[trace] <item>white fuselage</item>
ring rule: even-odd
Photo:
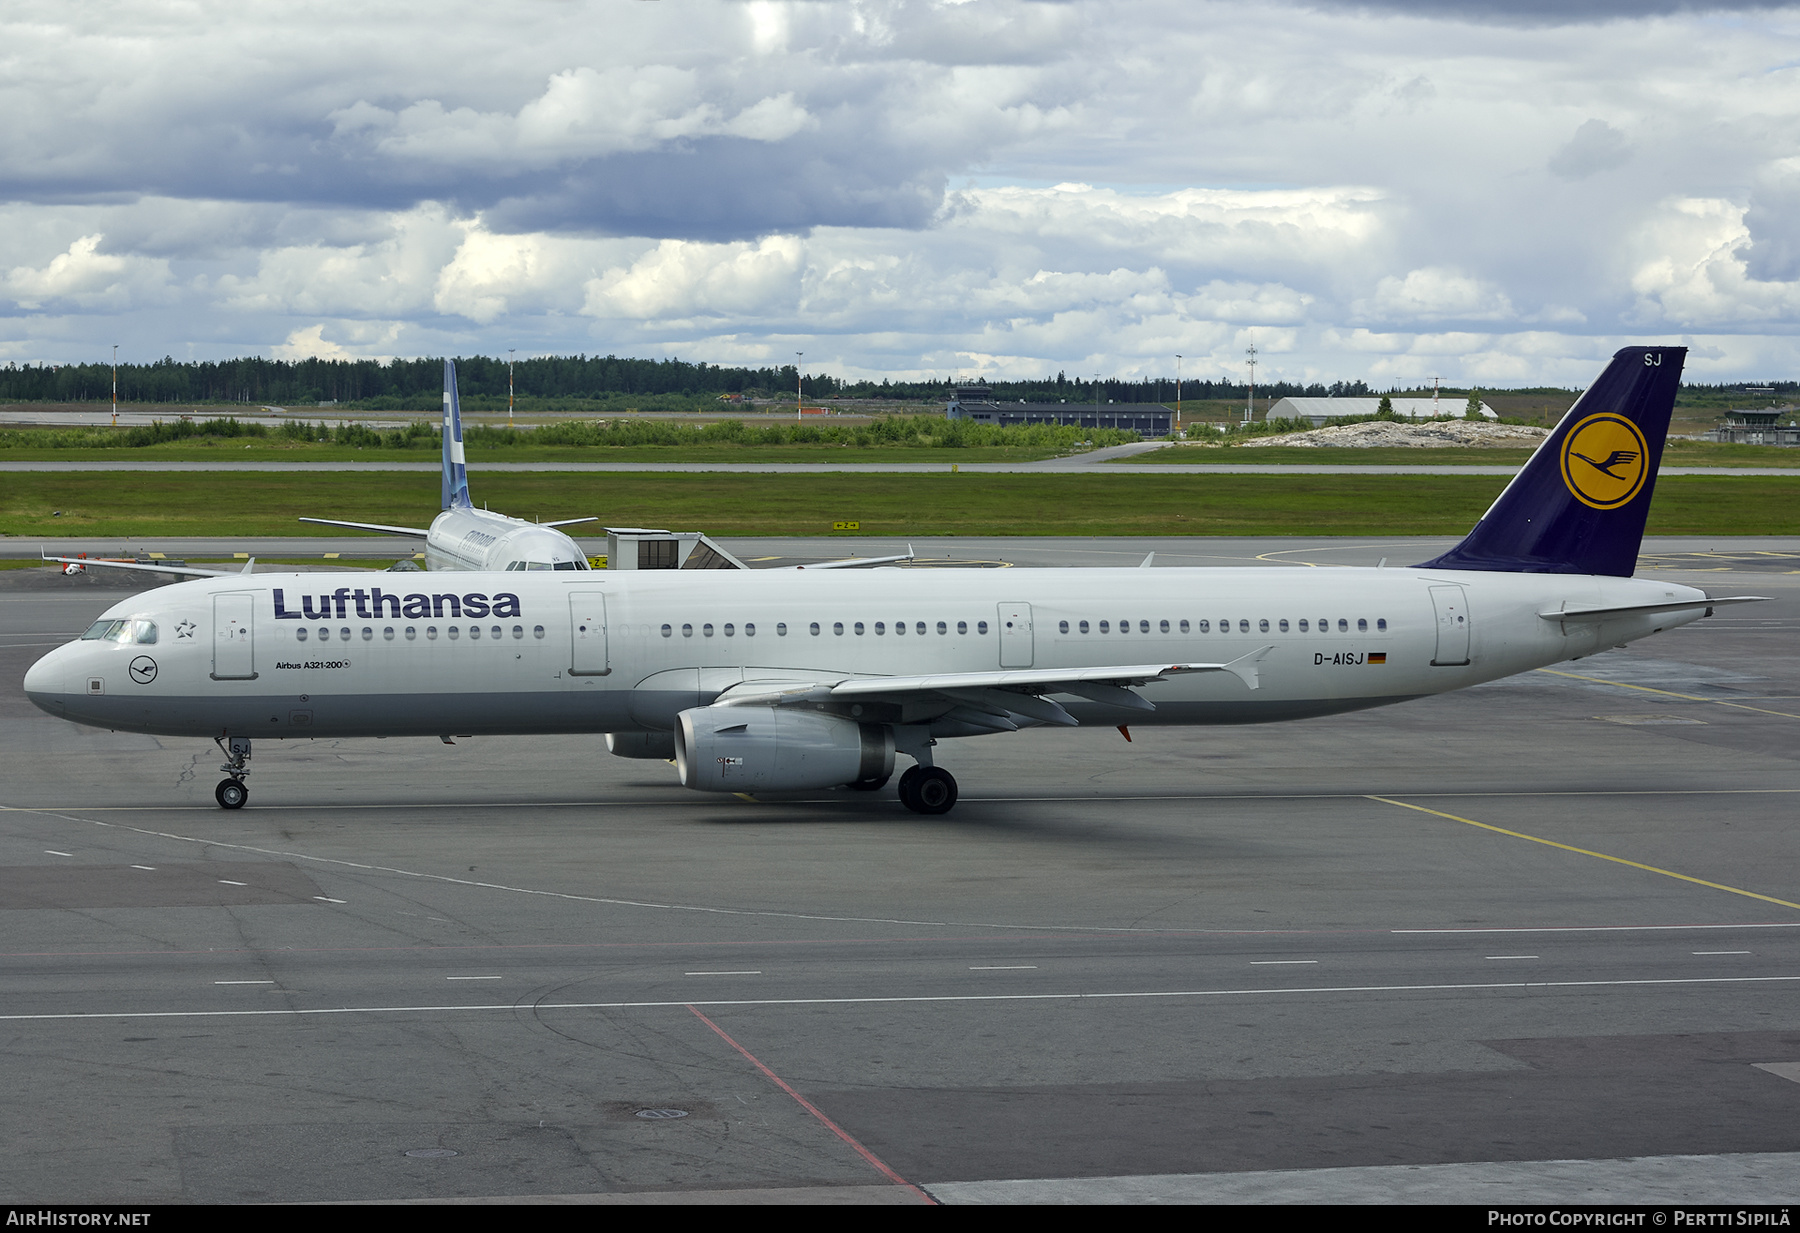
[[[30,698],[51,714],[98,727],[169,735],[293,737],[668,731],[678,713],[750,683],[813,683],[863,677],[1160,663],[1222,663],[1265,647],[1256,688],[1228,671],[1182,675],[1141,687],[1155,711],[1132,710],[1065,695],[1055,696],[1082,723],[1193,724],[1256,722],[1322,715],[1436,694],[1588,654],[1700,618],[1704,592],[1658,581],[1601,577],[1409,569],[1071,569],[987,571],[748,572],[723,585],[710,573],[265,574],[184,582],[131,598],[108,610],[119,632],[63,645],[36,663],[24,682]],[[1541,616],[1564,609],[1694,602],[1677,612],[1566,622]],[[917,712],[883,722],[930,722]]]
[[[445,510],[433,520],[426,538],[426,563],[429,571],[565,570],[583,571],[589,568],[585,554],[570,537],[553,528],[480,509],[464,506]]]

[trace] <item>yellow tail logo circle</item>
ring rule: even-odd
[[[1621,415],[1609,412],[1589,416],[1572,427],[1562,446],[1561,469],[1566,486],[1577,499],[1594,509],[1613,509],[1628,503],[1642,488],[1648,474],[1647,443],[1636,425]]]

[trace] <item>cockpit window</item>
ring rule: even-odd
[[[572,571],[579,568],[573,561],[559,561],[554,564],[554,569],[560,571]]]
[[[105,640],[128,644],[154,644],[157,640],[157,625],[152,621],[140,619],[117,620],[113,619],[101,619],[83,634],[81,640]]]

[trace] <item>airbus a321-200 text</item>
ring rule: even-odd
[[[84,636],[45,655],[26,674],[25,692],[50,715],[106,729],[215,740],[227,756],[216,798],[226,808],[242,807],[254,739],[606,733],[614,754],[675,760],[681,784],[700,791],[760,793],[882,787],[905,757],[897,793],[912,811],[941,815],[957,802],[957,782],[937,760],[943,742],[1040,726],[1215,725],[1302,719],[1417,699],[1587,655],[1699,619],[1750,596],[1712,597],[1697,588],[1632,576],[1686,351],[1672,346],[1622,349],[1462,542],[1433,560],[1405,568],[912,570],[571,572],[264,574],[213,577],[168,586],[114,605]]]

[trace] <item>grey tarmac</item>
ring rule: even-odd
[[[1649,540],[1641,567],[1681,581],[1776,597],[1619,650],[1470,691],[1359,714],[1260,728],[1027,732],[940,747],[964,789],[953,816],[911,815],[887,792],[719,800],[682,791],[667,765],[614,759],[590,738],[258,743],[246,809],[225,814],[210,799],[220,755],[207,743],[82,730],[33,709],[18,690],[25,666],[131,589],[37,570],[0,573],[0,988],[6,1056],[0,1190],[8,1202],[522,1201],[539,1203],[830,1202],[1790,1202],[1800,1187],[1800,657],[1800,539]],[[932,554],[1011,565],[1116,564],[1362,565],[1424,559],[1442,540],[938,540]],[[767,565],[889,547],[873,542],[765,540],[726,545]]]

